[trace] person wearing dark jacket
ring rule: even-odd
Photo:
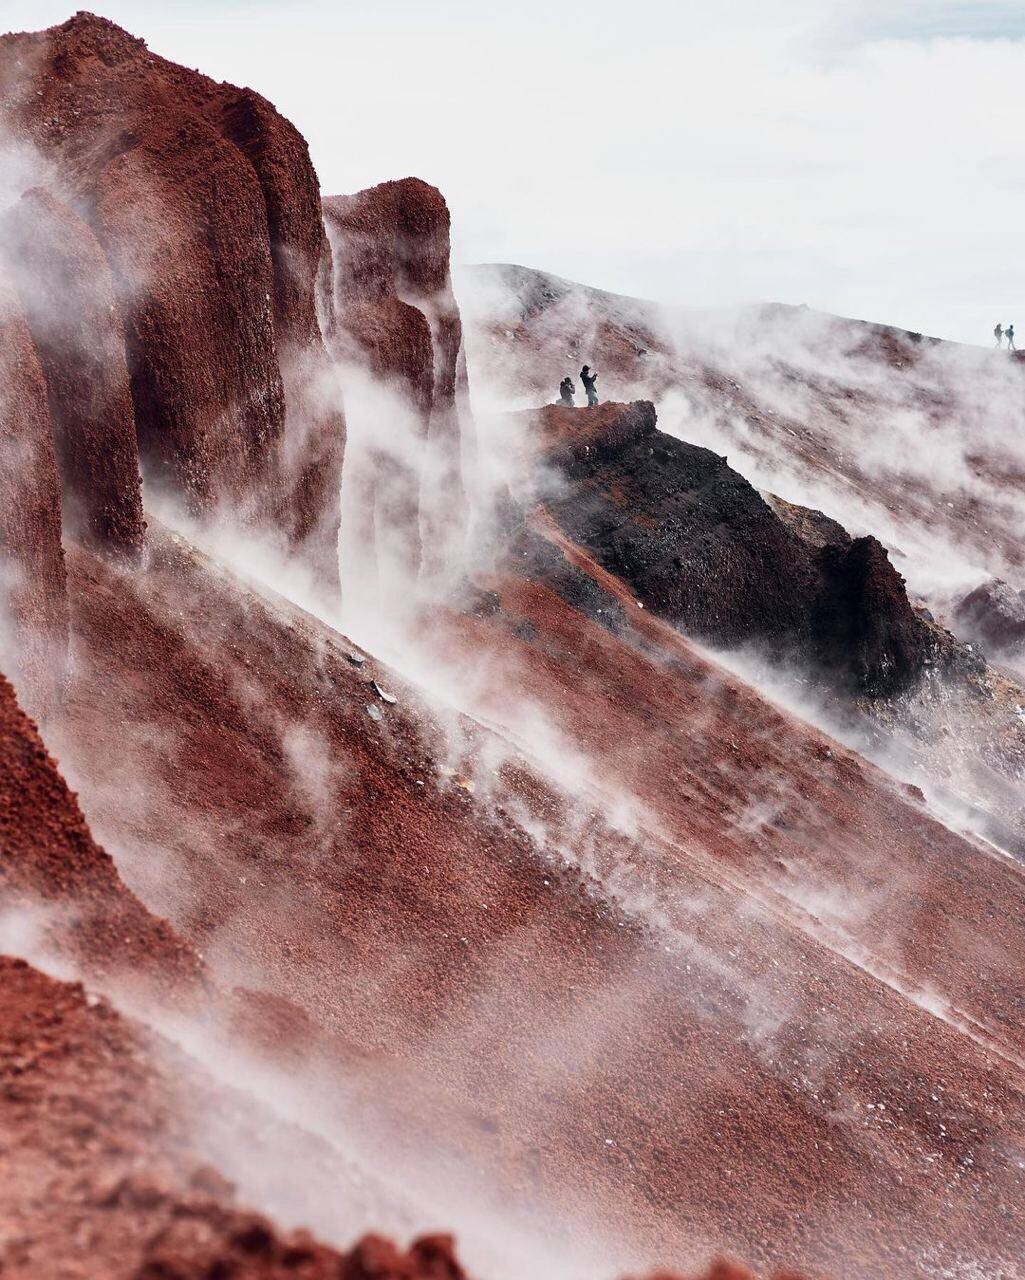
[[[573,406],[575,390],[574,386],[570,377],[566,375],[560,384],[560,403],[566,406]]]
[[[1014,324],[1007,325],[1005,332],[1005,336],[1007,340],[1007,345],[1008,349],[1013,351],[1016,350],[1014,340]]]
[[[588,406],[596,406],[599,402],[595,387],[598,375],[590,372],[589,366],[584,365],[580,375],[587,397],[587,402]]]

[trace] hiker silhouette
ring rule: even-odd
[[[1009,350],[1016,350],[1014,342],[1014,324],[1007,325],[1005,332],[1005,336],[1007,340],[1007,345]]]
[[[589,366],[585,365],[581,370],[580,377],[586,393],[588,406],[593,406],[599,403],[595,387],[598,375],[590,372]]]
[[[570,377],[566,375],[560,384],[560,403],[567,406],[573,406],[575,390],[574,386]]]
[[[1002,346],[1003,331],[1001,323],[998,322],[993,331],[996,342],[996,347],[999,348]]]

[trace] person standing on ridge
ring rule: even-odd
[[[589,366],[586,365],[582,368],[580,376],[587,396],[587,403],[589,407],[597,405],[599,403],[595,387],[598,374],[590,372]]]
[[[1014,342],[1014,325],[1012,324],[1008,325],[1005,331],[1008,349],[1012,351],[1016,350]]]
[[[998,322],[994,329],[994,336],[996,340],[996,347],[1001,349],[1002,345],[1003,331],[1001,323]]]
[[[560,404],[572,407],[574,403],[575,388],[570,377],[566,375],[560,384]]]

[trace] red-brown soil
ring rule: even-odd
[[[714,1249],[853,1276],[930,1275],[969,1257],[1011,1267],[1023,1244],[1009,1211],[1023,1190],[1015,1156],[1023,1122],[1018,1028],[1006,1013],[1017,1001],[1021,874],[935,825],[884,776],[711,668],[678,636],[645,614],[619,639],[537,585],[498,580],[501,609],[489,617],[453,616],[439,637],[449,655],[487,653],[499,678],[476,712],[496,729],[434,729],[433,714],[411,688],[371,663],[355,668],[330,635],[280,602],[264,607],[180,543],[158,541],[145,582],[116,576],[99,560],[73,552],[75,621],[83,652],[61,745],[105,839],[125,851],[130,880],[202,950],[216,944],[227,974],[289,1000],[322,1028],[340,1026],[373,1057],[344,1071],[363,1116],[398,1169],[428,1142],[439,1187],[471,1161],[514,1221],[541,1203],[650,1257],[692,1257]],[[523,700],[558,710],[559,757],[590,761],[569,811],[521,717]],[[642,807],[632,839],[611,831],[600,815],[630,793]],[[168,862],[157,880],[132,852],[157,844]],[[400,698],[374,722],[372,676]],[[105,786],[106,773],[145,778],[145,792]],[[436,764],[445,740],[451,766]]]
[[[264,1280],[464,1280],[447,1237],[424,1237],[405,1252],[377,1237],[364,1238],[346,1255],[318,1243],[305,1232],[281,1234],[264,1218],[236,1207],[232,1186],[201,1160],[189,1116],[200,1095],[224,1111],[238,1104],[178,1053],[117,1013],[106,1001],[77,985],[55,982],[21,962],[0,957],[0,982],[4,997],[0,1029],[0,1140],[5,1155],[0,1186],[0,1261],[11,1280],[80,1280],[207,1280],[213,1276],[236,1276]],[[254,1125],[265,1124],[258,1110],[249,1112]]]
[[[47,946],[57,955],[86,966],[90,974],[111,976],[119,971],[147,975],[165,984],[185,984],[198,977],[202,969],[192,949],[180,940],[164,921],[155,919],[124,886],[109,855],[94,842],[77,803],[39,737],[36,728],[20,708],[9,682],[0,674],[0,888],[4,908],[39,913]]]
[[[36,189],[25,194],[2,220],[2,235],[11,277],[16,283],[45,379],[56,451],[62,479],[62,507],[65,526],[85,541],[135,559],[141,549],[144,527],[134,415],[125,352],[125,334],[115,290],[105,256],[86,222],[44,190]]]
[[[6,665],[18,675],[27,700],[37,713],[45,712],[57,697],[63,678],[68,639],[68,612],[64,555],[61,539],[61,497],[46,385],[29,328],[10,282],[0,279],[0,471],[0,638]]]
[[[406,541],[409,595],[441,504],[458,523],[463,331],[449,283],[449,214],[440,193],[413,178],[325,202],[331,253],[303,139],[262,98],[165,62],[111,23],[84,13],[49,32],[0,39],[0,92],[6,121],[43,151],[56,176],[26,234],[37,274],[97,270],[101,294],[70,309],[56,340],[8,294],[0,339],[8,392],[0,404],[0,528],[21,654],[18,690],[61,689],[71,617],[66,696],[50,698],[45,745],[0,679],[0,922],[5,946],[81,973],[89,991],[0,955],[0,1268],[6,1278],[464,1280],[448,1236],[423,1236],[406,1252],[364,1231],[414,1220],[452,1230],[481,1280],[642,1273],[654,1262],[699,1269],[719,1254],[853,1280],[1020,1275],[1025,1249],[1025,1038],[1020,960],[1025,947],[1025,876],[1018,865],[930,818],[920,795],[761,696],[674,629],[683,527],[699,529],[689,577],[729,580],[720,604],[783,615],[814,595],[819,613],[799,624],[840,662],[897,650],[913,621],[903,586],[879,544],[792,500],[764,499],[721,454],[658,435],[650,405],[541,413],[543,442],[566,487],[496,524],[507,545],[459,598],[425,612],[385,661],[222,562],[215,526],[205,554],[151,516],[144,530],[126,420],[125,371],[147,489],[166,485],[208,516],[223,502],[301,546],[330,583],[342,440],[316,315],[326,316],[359,416],[366,570],[384,524]],[[733,421],[756,402],[708,359],[683,360],[650,319],[604,300],[599,321],[567,344],[614,379],[685,381]],[[528,280],[514,322],[488,320],[493,360],[505,345],[563,373],[566,347],[544,354],[559,290]],[[923,412],[943,417],[926,387],[937,344],[867,326],[850,341],[852,359],[916,379]],[[821,413],[799,438],[820,469],[830,447]],[[73,502],[63,545],[54,439]],[[821,408],[846,392],[792,377]],[[118,308],[125,327],[124,363],[95,355],[118,339]],[[742,1266],[720,1262],[705,1280],[749,1280]],[[82,382],[110,407],[101,415],[72,393]],[[990,493],[977,509],[1005,533]]]

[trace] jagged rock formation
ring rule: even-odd
[[[546,504],[561,528],[609,570],[628,582],[643,603],[695,636],[726,648],[755,644],[778,657],[810,661],[855,693],[873,696],[893,695],[916,684],[931,646],[929,632],[909,605],[903,583],[875,538],[849,539],[842,529],[818,524],[815,538],[794,531],[794,516],[785,521],[720,455],[658,432],[654,405],[642,401],[627,405],[608,403],[591,410],[548,405],[537,414],[537,433],[546,458],[572,485],[554,485]]]
[[[62,682],[68,639],[68,610],[65,563],[61,535],[61,495],[44,377],[28,326],[15,291],[0,277],[0,557],[0,648],[37,714],[51,707]]]
[[[813,547],[820,548],[830,545],[841,547],[850,545],[851,538],[843,526],[820,511],[789,502],[772,493],[762,493],[765,500],[782,521],[803,541]]]
[[[356,542],[373,542],[372,522],[387,526],[398,543],[398,557],[408,567],[419,566],[423,548],[437,555],[445,517],[460,494],[459,467],[461,401],[465,386],[461,323],[449,276],[450,216],[441,192],[416,178],[408,178],[324,201],[324,214],[333,257],[333,317],[330,341],[345,364],[355,364],[395,397],[395,404],[359,407],[366,397],[357,393],[349,417],[362,412],[360,478],[354,493],[361,510],[362,529],[356,531]],[[417,442],[428,441],[431,450],[430,481],[424,484],[424,466]]]
[[[103,19],[83,13],[43,33],[10,35],[0,40],[0,104],[11,134],[36,146],[51,169],[49,183],[87,219],[111,266],[123,315],[138,447],[148,479],[181,494],[198,513],[228,502],[254,516],[275,515],[291,539],[315,558],[330,552],[336,527],[341,438],[340,417],[316,401],[325,358],[314,304],[326,254],[316,178],[303,139],[293,127],[254,92],[219,84],[149,53],[144,43]],[[60,350],[50,351],[50,367],[60,367]]]
[[[978,640],[996,655],[1020,655],[1025,649],[1025,592],[1000,579],[993,579],[980,584],[957,604],[954,614],[957,624],[969,638]]]

